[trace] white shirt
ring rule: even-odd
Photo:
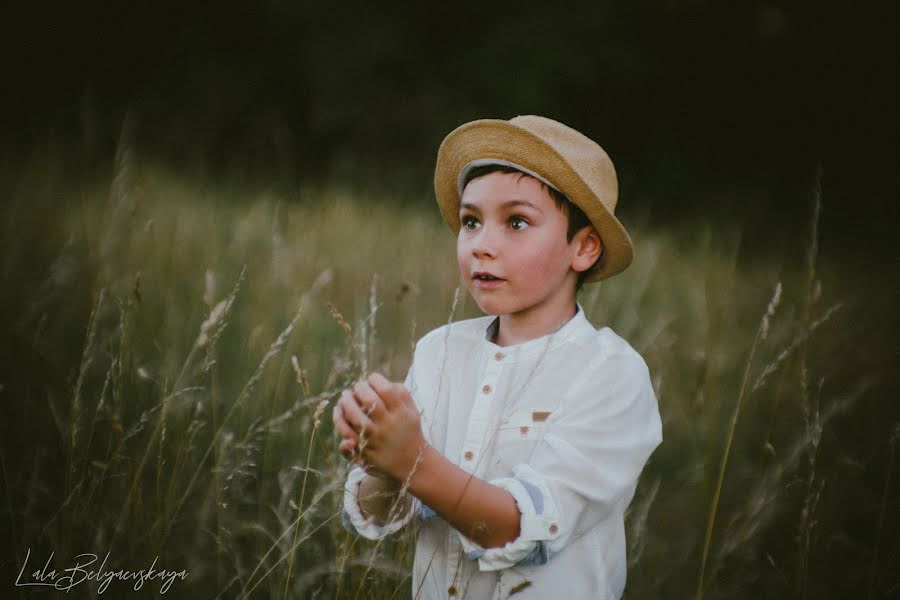
[[[643,466],[662,438],[657,402],[645,362],[631,346],[608,327],[597,330],[585,317],[580,303],[576,315],[554,333],[503,348],[492,342],[500,319],[489,316],[456,322],[434,329],[419,340],[405,383],[421,412],[425,439],[438,451],[465,470],[511,492],[521,513],[520,536],[501,548],[484,549],[454,529],[415,497],[412,510],[382,527],[363,517],[356,498],[364,470],[354,466],[345,485],[343,520],[347,530],[374,540],[406,527],[417,536],[412,579],[412,598],[432,599],[453,597],[480,600],[507,598],[514,589],[517,600],[542,599],[620,598],[626,579],[626,548],[623,519]]]

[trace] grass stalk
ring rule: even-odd
[[[300,300],[298,308],[289,325],[278,336],[260,362],[253,374],[221,420],[197,465],[183,493],[175,505],[163,538],[165,539],[173,526],[178,514],[191,492],[206,462],[230,419],[251,395],[262,375],[268,362],[281,351],[306,310],[311,295],[316,293],[331,280],[330,271],[325,271],[317,279],[310,290],[304,293]]]
[[[759,343],[764,340],[768,332],[769,322],[780,302],[781,294],[781,283],[777,282],[772,297],[756,332],[745,366],[737,399],[732,413],[719,470],[708,514],[696,596],[697,600],[702,600],[704,592],[706,567],[724,478],[732,446],[737,423],[740,415],[746,392],[750,373]]]
[[[313,429],[310,437],[302,481],[300,494],[296,509],[299,513],[303,510],[303,506],[309,469],[311,463],[312,451],[316,438],[316,434],[320,426],[322,413],[329,403],[328,399],[324,399],[317,407],[313,417],[314,423]],[[295,553],[292,549],[290,553],[285,580],[284,595],[284,599],[287,600],[290,584]],[[297,548],[297,539],[299,534],[300,524],[299,519],[294,526],[294,535],[292,543],[293,548]]]
[[[806,429],[806,441],[808,449],[808,471],[806,481],[806,489],[800,513],[797,536],[799,564],[796,583],[799,598],[805,599],[808,591],[809,557],[812,540],[812,530],[815,524],[814,514],[824,483],[822,481],[816,490],[816,465],[822,430],[820,408],[820,400],[822,384],[821,379],[816,393],[811,395],[809,388],[808,351],[807,338],[803,337],[799,350],[800,398],[803,417]],[[821,209],[822,187],[822,168],[819,164],[816,173],[812,216],[810,220],[810,241],[807,248],[804,293],[804,303],[802,308],[801,323],[803,331],[809,331],[816,297],[815,288],[818,251],[818,225]]]
[[[316,532],[341,514],[340,511],[333,514],[315,527],[304,536],[298,540],[294,539],[288,552],[284,553],[258,580],[253,586],[247,589],[247,586],[270,553],[276,547],[278,542],[287,535],[293,532],[295,526],[300,523],[305,515],[315,504],[315,498],[306,510],[298,511],[298,516],[273,544],[269,551],[260,560],[241,592],[239,598],[245,600],[251,597],[252,592],[268,577],[277,566],[296,550],[299,546]]]
[[[900,435],[900,422],[895,427],[889,442],[889,457],[886,470],[885,482],[882,494],[881,503],[876,531],[871,563],[869,571],[869,577],[867,599],[872,600],[874,597],[876,581],[877,567],[882,534],[884,530],[885,515],[887,507],[891,478],[895,456],[896,443]]]

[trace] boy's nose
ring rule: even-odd
[[[487,256],[496,256],[496,243],[491,228],[483,227],[481,230],[473,240],[472,247],[472,252],[475,257]]]

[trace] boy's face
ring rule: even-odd
[[[545,305],[560,305],[553,300],[566,300],[559,295],[574,297],[577,274],[572,268],[586,261],[579,252],[580,241],[590,229],[582,229],[569,244],[566,239],[568,220],[537,179],[515,173],[497,173],[484,175],[473,180],[465,187],[460,204],[460,230],[457,240],[457,255],[461,275],[473,297],[483,312],[493,315],[520,313]],[[478,272],[488,273],[499,279],[486,281],[476,278]],[[581,269],[589,267],[592,261],[584,264]]]

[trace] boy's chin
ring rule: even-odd
[[[480,310],[487,315],[498,316],[510,312],[509,308],[504,303],[492,298],[479,298],[473,295],[473,297]]]

